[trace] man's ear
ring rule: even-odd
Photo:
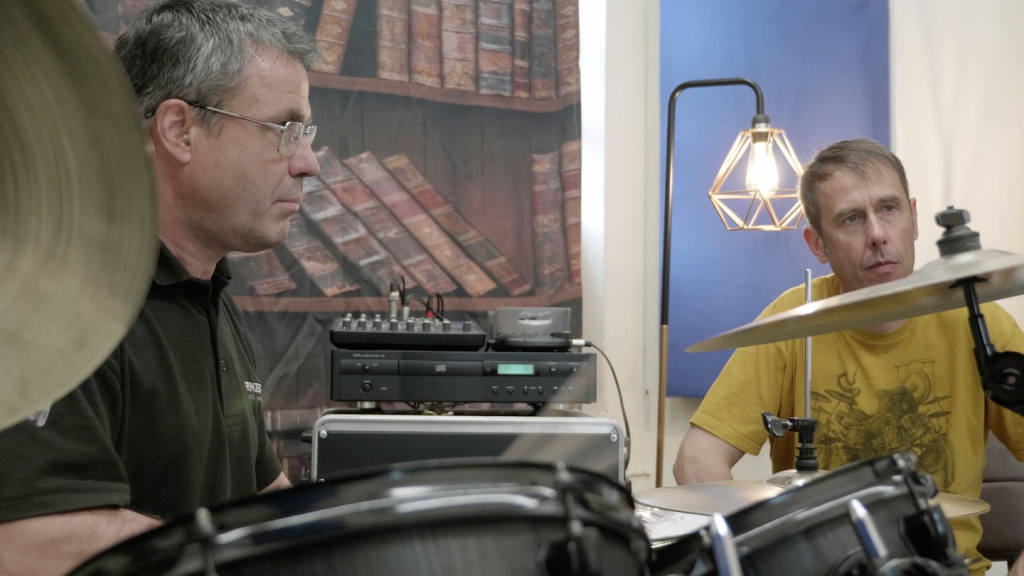
[[[806,226],[803,230],[803,237],[813,255],[815,256],[819,263],[824,264],[828,262],[828,257],[823,240],[819,234],[810,226]]]
[[[194,121],[194,116],[188,104],[181,100],[175,99],[170,99],[161,103],[156,110],[150,125],[149,131],[154,147],[158,153],[162,150],[169,156],[180,163],[185,164],[190,163],[193,150],[193,145],[190,134],[195,126]]]
[[[915,242],[918,238],[918,217],[916,205],[916,198],[910,198],[910,203],[912,208],[914,235]]]

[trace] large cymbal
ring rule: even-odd
[[[117,345],[137,315],[149,285],[157,254],[156,211],[153,182],[134,95],[112,53],[103,46],[78,3],[70,0],[2,0],[0,6],[0,158],[0,430],[63,396],[89,376]]]
[[[929,263],[906,278],[862,289],[803,305],[785,312],[761,319],[694,344],[687,348],[690,353],[734,348],[787,340],[869,326],[948,310],[966,306],[961,288],[953,286],[956,281],[978,276],[988,281],[975,284],[979,304],[1024,293],[1024,256],[996,250],[975,250],[944,257]]]
[[[634,499],[637,503],[654,508],[692,514],[709,515],[716,513],[727,515],[742,508],[771,498],[794,486],[785,488],[760,481],[743,480],[739,481],[721,481],[651,489],[635,494]],[[933,504],[938,504],[947,518],[970,516],[982,514],[990,510],[990,505],[981,500],[964,496],[940,492],[933,498],[928,501]]]

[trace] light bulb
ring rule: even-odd
[[[771,196],[774,190],[778,190],[779,180],[778,171],[776,167],[770,142],[766,140],[752,143],[748,164],[746,178],[746,189],[751,190],[758,190],[764,196]]]

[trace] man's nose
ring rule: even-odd
[[[303,138],[291,159],[289,166],[289,172],[292,177],[297,178],[312,177],[319,173],[319,164],[313,151],[310,142],[305,138]]]
[[[868,234],[868,240],[872,246],[878,246],[887,244],[887,230],[883,221],[874,214],[872,214],[867,217],[866,222]]]

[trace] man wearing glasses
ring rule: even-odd
[[[291,217],[299,208],[303,180],[320,170],[311,147],[316,128],[310,125],[307,70],[316,51],[312,40],[298,28],[270,12],[247,6],[209,1],[170,0],[148,10],[118,39],[115,49],[136,91],[152,146],[158,197],[161,249],[149,294],[136,322],[118,348],[82,386],[52,405],[45,417],[30,418],[0,434],[0,574],[61,574],[115,543],[196,508],[289,486],[265,432],[252,344],[237,308],[225,289],[231,277],[224,256],[230,251],[257,252],[284,241]]]

